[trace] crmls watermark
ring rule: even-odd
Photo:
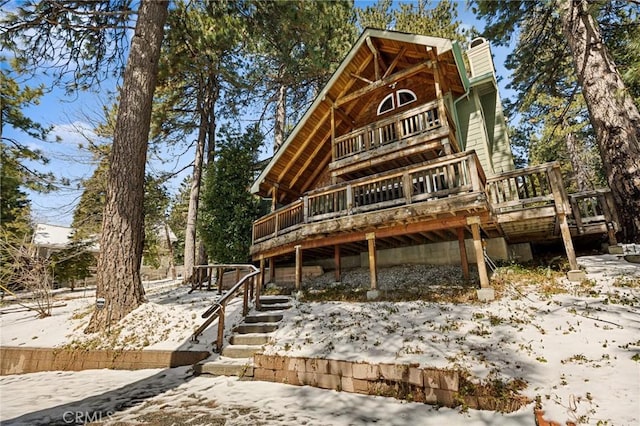
[[[85,424],[95,422],[100,422],[106,420],[114,414],[114,412],[108,411],[105,412],[99,411],[92,412],[88,411],[67,411],[63,413],[62,419],[65,424]]]

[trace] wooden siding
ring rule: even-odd
[[[468,50],[467,55],[471,71],[471,77],[477,77],[489,73],[494,73],[494,67],[488,42],[485,42]]]

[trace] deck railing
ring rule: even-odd
[[[502,212],[527,208],[532,207],[541,207],[554,204],[554,197],[549,174],[554,172],[552,162],[544,165],[515,170],[510,172],[505,173],[487,180],[487,193],[491,204],[495,211]]]
[[[306,223],[316,222],[342,216],[363,213],[406,204],[426,201],[469,192],[483,192],[486,180],[476,154],[471,151],[452,155],[416,166],[412,166],[312,191],[304,195],[301,199],[254,222],[253,233],[253,243],[263,241],[293,230]],[[285,218],[289,218],[285,226],[281,226]]]
[[[439,110],[441,101],[436,100],[418,107],[354,130],[347,134],[334,138],[333,145],[334,161],[359,153],[364,152],[441,127],[443,123]]]
[[[598,189],[600,190],[587,191],[571,194],[569,196],[573,214],[574,221],[579,233],[584,232],[584,226],[593,224],[604,223],[612,230],[615,231],[614,227],[617,220],[610,190]]]
[[[254,279],[261,271],[251,264],[215,264],[211,265],[200,265],[194,266],[193,276],[201,279],[208,277],[210,287],[213,270],[217,271],[218,293],[221,294],[222,280],[222,275],[226,269],[231,269],[236,271],[236,282],[221,298],[217,300],[202,314],[202,318],[206,319],[202,325],[194,332],[191,338],[193,341],[198,342],[198,337],[218,318],[218,326],[216,338],[216,351],[221,353],[224,341],[225,315],[225,308],[228,302],[242,289],[243,293],[243,302],[242,317],[248,314],[250,302],[254,294],[257,302],[259,299],[259,285],[254,292]],[[192,292],[196,287],[192,287]]]

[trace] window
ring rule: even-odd
[[[381,115],[392,110],[396,108],[395,102],[397,98],[397,107],[401,107],[417,100],[417,98],[414,92],[410,90],[406,89],[401,89],[396,92],[388,95],[380,102],[377,111],[377,115]]]
[[[381,101],[378,107],[377,114],[378,115],[380,115],[392,110],[395,108],[394,102],[394,98],[393,94],[389,94]]]
[[[414,101],[416,101],[417,97],[416,97],[415,93],[410,90],[406,89],[402,89],[397,91],[398,108],[399,107],[400,107],[410,103]]]

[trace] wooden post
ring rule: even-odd
[[[368,242],[368,251],[369,265],[371,286],[371,290],[377,290],[377,260],[375,238],[375,233],[369,233],[365,235]]]
[[[225,310],[225,306],[222,304],[220,312],[218,316],[218,325],[216,345],[216,349],[218,353],[222,353],[222,348],[224,336],[224,332]]]
[[[566,215],[571,213],[568,200],[567,201],[562,181],[559,165],[554,165],[548,172],[550,182],[554,200],[557,217],[569,264],[572,271],[577,271],[579,268],[577,262],[574,248],[567,220]]]
[[[296,245],[295,248],[295,290],[301,290],[302,270],[302,250],[301,245]]]
[[[477,266],[480,280],[481,288],[489,288],[489,282],[487,270],[485,262],[482,242],[480,234],[480,218],[476,216],[467,218],[467,223],[471,226],[472,234],[474,242],[474,250],[475,248]]]
[[[219,295],[222,294],[224,268],[219,267],[218,269],[217,267],[217,292]],[[208,281],[211,282],[211,281],[212,280]]]
[[[269,260],[269,282],[274,283],[275,283],[275,274],[276,276],[275,267],[275,257],[271,257]]]
[[[457,232],[461,262],[461,265],[464,278],[467,282],[470,278],[469,265],[466,250],[464,235],[464,228],[457,228]]]
[[[251,279],[246,279],[243,285],[243,317],[246,317],[248,313],[249,291],[249,287],[251,283]]]
[[[340,246],[341,245],[338,244],[334,245],[334,254],[335,276],[335,281],[337,282],[341,282],[341,259]]]
[[[271,212],[274,212],[277,208],[277,199],[278,195],[277,192],[277,188],[278,187],[274,186],[272,188],[272,199]]]
[[[256,295],[255,302],[257,310],[261,309],[260,297],[262,288],[264,284],[265,266],[265,259],[261,257],[260,260],[260,271],[257,285],[256,286]]]

